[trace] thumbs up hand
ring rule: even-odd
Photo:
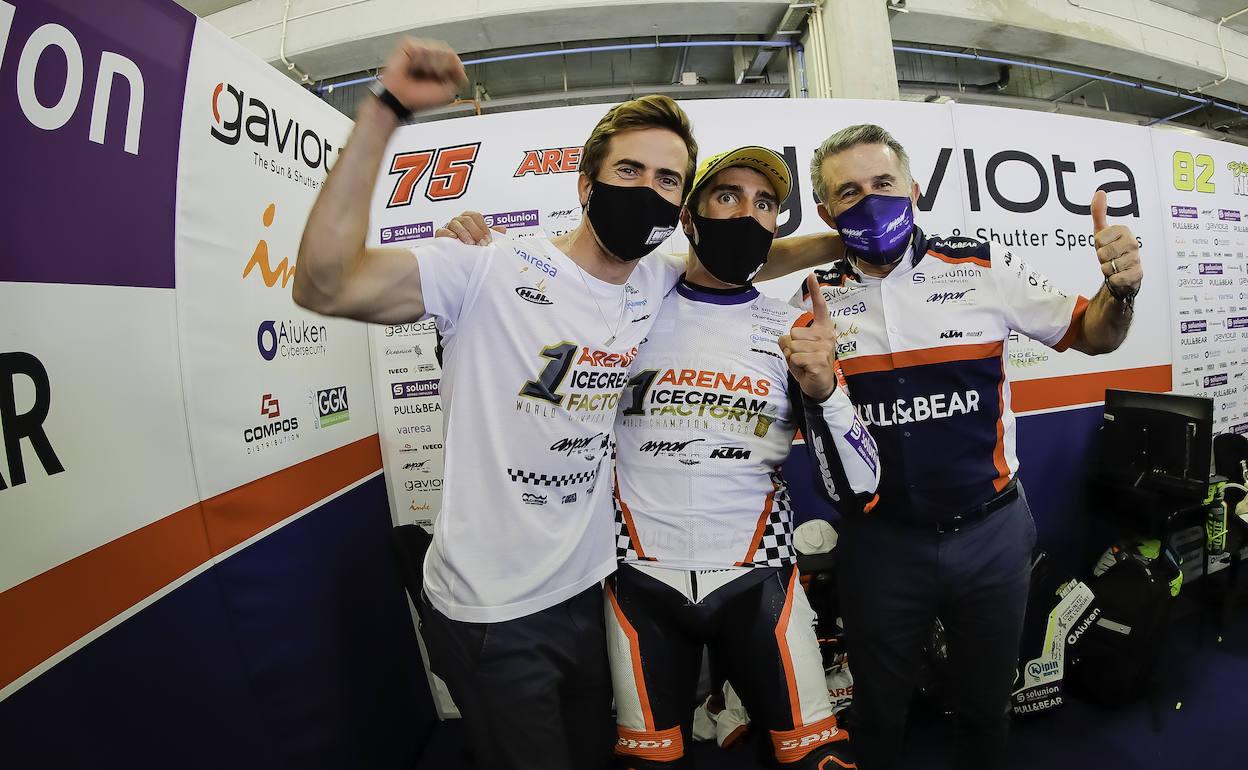
[[[809,326],[792,329],[790,334],[781,336],[778,341],[791,373],[805,395],[817,402],[825,401],[835,389],[837,383],[836,368],[836,354],[837,332],[835,324],[829,315],[828,307],[814,273],[807,277],[806,282],[811,302],[813,320]]]
[[[1101,270],[1112,293],[1119,298],[1133,296],[1139,290],[1143,277],[1143,273],[1138,242],[1129,228],[1123,225],[1107,225],[1107,194],[1102,190],[1097,190],[1091,203],[1095,247]]]

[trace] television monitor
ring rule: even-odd
[[[1172,394],[1106,389],[1100,474],[1116,483],[1186,498],[1203,498],[1207,491],[1212,459],[1212,434],[1214,402],[1209,398]]]

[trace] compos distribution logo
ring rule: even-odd
[[[260,278],[268,288],[274,288],[280,282],[282,288],[286,287],[295,274],[295,264],[285,257],[274,267],[271,263],[268,242],[262,237],[257,243],[250,258],[244,269],[242,276],[245,280],[256,268]],[[275,203],[270,203],[263,212],[262,221],[265,229],[270,228],[274,221],[276,210]]]

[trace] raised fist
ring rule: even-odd
[[[439,107],[452,102],[458,90],[467,85],[467,77],[460,59],[449,46],[439,41],[403,38],[388,59],[380,78],[383,84],[404,107],[415,112]]]

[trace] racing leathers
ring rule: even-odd
[[[840,386],[821,404],[804,398],[778,346],[778,337],[811,322],[811,314],[761,295],[754,287],[714,291],[682,281],[663,301],[648,338],[641,343],[617,419],[617,554],[623,564],[608,582],[606,616],[619,734],[616,751],[622,767],[643,769],[687,767],[693,701],[702,647],[706,644],[767,739],[759,744],[766,761],[793,768],[851,766],[845,734],[831,713],[811,609],[797,581],[788,495],[779,470],[800,428],[825,493],[843,510],[869,508],[880,476],[876,445]]]

